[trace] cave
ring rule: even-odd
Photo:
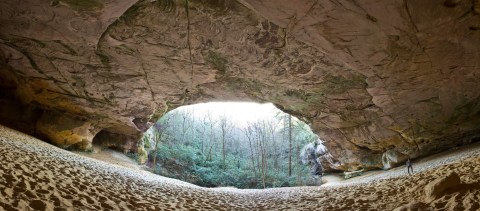
[[[107,145],[123,151],[145,151],[139,145],[142,135],[166,113],[181,106],[216,101],[234,101],[267,102],[307,123],[322,140],[338,164],[331,167],[340,171],[354,171],[364,169],[389,169],[397,167],[407,158],[418,159],[478,140],[480,128],[480,48],[480,1],[433,0],[417,1],[349,1],[211,0],[112,0],[108,1],[94,0],[25,0],[20,3],[13,1],[0,1],[0,123],[35,136],[62,148],[90,150],[92,143],[118,141]]]
[[[15,123],[17,128],[35,128],[34,135],[46,137],[53,143],[65,146],[79,144],[79,148],[86,149],[97,132],[109,128],[122,128],[116,133],[137,138],[165,113],[179,106],[212,101],[249,101],[274,103],[277,107],[307,122],[317,134],[322,137],[332,154],[342,164],[335,168],[342,170],[386,167],[381,161],[388,153],[416,158],[456,146],[461,141],[448,138],[455,136],[465,136],[478,129],[480,106],[478,56],[478,33],[468,28],[479,20],[469,1],[446,5],[436,2],[405,2],[406,6],[394,7],[388,3],[364,4],[348,3],[354,8],[367,8],[359,13],[328,3],[310,3],[306,0],[294,6],[288,3],[247,1],[216,1],[210,4],[200,1],[191,1],[189,17],[180,2],[172,1],[166,5],[158,1],[127,1],[79,5],[69,2],[57,4],[45,4],[2,2],[2,8],[10,8],[1,15],[3,20],[0,47],[1,77],[4,88],[1,100],[14,98],[30,109],[47,111],[40,117],[34,111],[30,121]],[[15,12],[26,6],[32,13],[24,17]],[[62,24],[46,20],[52,15],[59,20],[71,20]],[[392,8],[392,13],[382,13],[377,7]],[[459,26],[452,17],[467,17]],[[72,123],[69,128],[55,126],[61,122]],[[302,13],[299,21],[286,21]],[[451,28],[457,29],[447,36],[444,31]],[[59,123],[42,121],[42,119],[56,119]],[[425,15],[423,11],[443,11]],[[85,17],[91,17],[93,21],[86,21]],[[28,23],[17,27],[16,23]],[[417,36],[420,32],[429,36]],[[312,37],[311,31],[319,32]],[[343,29],[356,32],[351,34]]]

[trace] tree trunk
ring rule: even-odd
[[[225,143],[225,129],[226,128],[222,127],[222,168],[225,169],[226,164],[225,160],[226,158]]]
[[[208,153],[207,158],[208,161],[212,161],[212,150],[215,144],[216,143],[212,143],[212,145],[211,145]]]
[[[153,172],[155,172],[156,166],[157,151],[157,141],[155,141],[155,147],[154,152],[153,156],[154,154],[153,161]]]
[[[263,186],[264,190],[266,187],[266,183],[265,179],[266,175],[265,169],[266,171],[265,158],[265,148],[264,143],[265,145],[263,138],[259,140],[260,142],[261,159],[261,165],[262,181]]]
[[[289,127],[288,125],[289,133],[289,159],[288,164],[289,162],[288,171],[288,175],[291,176],[292,174],[292,126],[291,115],[288,115],[288,119]]]
[[[249,144],[250,151],[250,155],[251,159],[252,167],[254,174],[255,179],[257,179],[257,172],[255,166],[255,162],[254,149],[252,145],[253,134],[251,134],[251,131],[249,131],[245,130],[245,133],[247,137]]]

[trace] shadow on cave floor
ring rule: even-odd
[[[80,155],[98,160],[100,160],[108,163],[117,165],[122,166],[136,170],[143,170],[141,165],[137,164],[137,162],[123,153],[113,149],[109,149],[107,148],[103,149],[99,146],[94,145],[94,149],[92,152],[74,151],[73,152],[79,155]]]

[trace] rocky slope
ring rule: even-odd
[[[418,157],[453,146],[470,142],[478,136],[480,128],[480,16],[479,1],[432,0],[422,1],[351,1],[219,0],[143,0],[80,0],[25,0],[21,2],[0,1],[0,121],[64,147],[90,148],[94,138],[101,142],[106,137],[114,137],[118,144],[128,146],[129,150],[137,150],[136,143],[142,133],[165,112],[179,106],[199,102],[226,100],[273,102],[280,108],[310,123],[339,164],[332,167],[345,170],[393,166],[407,157]]]

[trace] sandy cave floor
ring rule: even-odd
[[[416,175],[406,176],[403,169],[399,168],[321,187],[300,187],[259,190],[240,190],[232,188],[208,189],[180,181],[163,177],[146,172],[85,157],[63,150],[13,130],[0,126],[0,210],[392,210],[396,208],[400,210],[480,210],[480,147],[471,147],[451,153],[441,159],[437,158],[432,161],[418,162]],[[436,179],[441,178],[452,171],[456,171],[464,185],[449,190],[432,201],[426,201],[424,186]]]
[[[142,166],[137,164],[137,162],[136,162],[121,152],[110,149],[103,149],[100,147],[94,147],[94,152],[72,151],[76,154],[91,158],[98,160],[100,160],[111,164],[118,165],[136,170],[142,170]]]

